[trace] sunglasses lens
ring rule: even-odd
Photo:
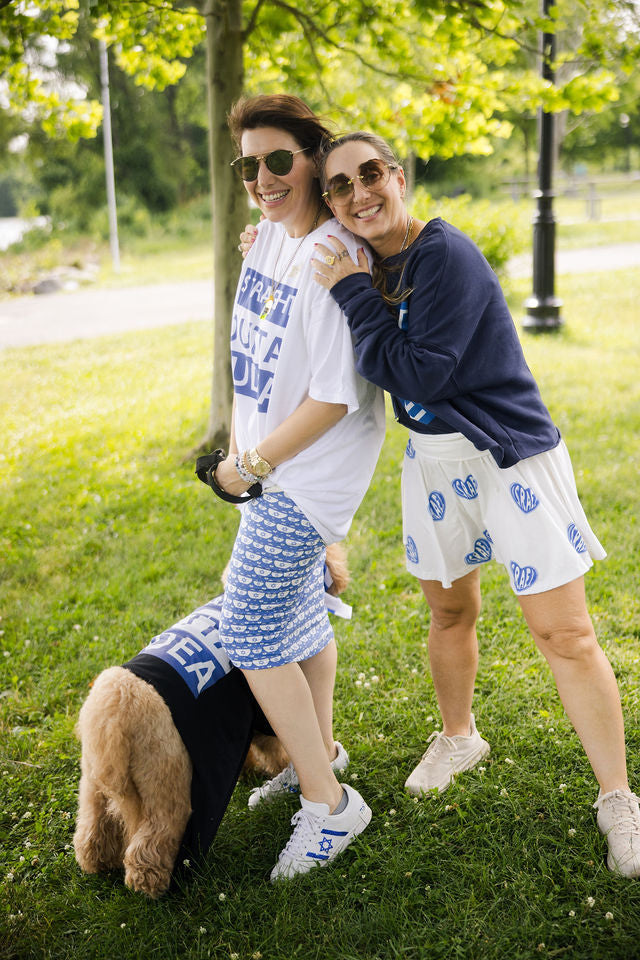
[[[246,181],[252,181],[257,178],[259,165],[258,160],[254,157],[249,156],[239,158],[238,161],[233,164],[233,167],[238,173],[241,178]]]
[[[353,185],[345,178],[339,179],[332,183],[328,190],[328,194],[331,201],[339,204],[348,201],[353,194]]]
[[[279,176],[288,174],[291,170],[293,165],[293,153],[288,150],[280,149],[272,152],[266,156],[265,161],[268,168],[274,174]]]
[[[370,189],[375,187],[384,185],[389,177],[389,168],[383,163],[372,160],[362,165],[360,177],[362,183],[364,187]]]

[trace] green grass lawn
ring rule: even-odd
[[[344,598],[354,607],[354,620],[334,623],[340,651],[336,697],[336,733],[352,755],[349,776],[373,808],[373,823],[333,867],[281,887],[268,884],[268,874],[289,833],[294,800],[249,813],[245,805],[252,781],[240,782],[205,867],[182,890],[154,904],[124,889],[120,874],[86,878],[78,869],[71,850],[80,754],[72,728],[95,673],[136,653],[155,634],[218,592],[237,526],[237,514],[198,482],[186,457],[202,437],[207,416],[211,339],[207,325],[193,324],[102,339],[2,352],[1,439],[0,769],[3,787],[0,808],[0,959],[40,958],[303,960],[498,960],[541,957],[629,960],[640,956],[640,881],[625,881],[607,872],[592,805],[598,791],[588,764],[559,704],[550,674],[530,641],[504,572],[494,564],[483,569],[484,606],[480,628],[481,657],[475,706],[479,729],[493,746],[486,764],[461,778],[441,797],[414,801],[401,786],[439,720],[427,663],[428,613],[403,563],[398,478],[407,434],[392,421],[376,474],[347,541],[353,582]],[[640,613],[638,596],[640,431],[638,271],[561,278],[565,327],[558,335],[524,336],[525,353],[572,453],[582,504],[610,555],[587,578],[588,598],[601,640],[618,676],[625,714],[632,785],[640,788]],[[529,288],[513,283],[509,294],[516,319]]]

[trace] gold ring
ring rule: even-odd
[[[332,255],[330,255],[325,257],[325,263],[330,266],[333,266],[336,260],[336,256]]]

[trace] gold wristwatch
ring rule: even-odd
[[[274,469],[269,462],[258,453],[257,448],[254,448],[246,452],[247,465],[250,472],[260,480],[265,479]]]

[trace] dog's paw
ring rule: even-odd
[[[142,893],[153,899],[158,899],[168,890],[170,882],[170,872],[160,867],[155,867],[148,865],[127,865],[125,872],[125,885],[136,892]]]

